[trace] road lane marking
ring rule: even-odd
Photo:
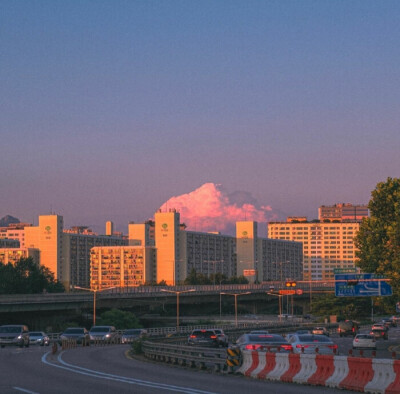
[[[93,370],[81,367],[67,363],[62,360],[62,356],[63,352],[59,353],[58,360],[62,365],[55,364],[48,361],[47,356],[51,353],[48,352],[42,356],[42,362],[48,365],[66,370],[80,374],[97,378],[102,379],[117,381],[130,384],[156,388],[164,390],[186,393],[187,394],[215,394],[217,393],[192,388],[172,385],[160,383],[116,375]]]
[[[39,393],[25,389],[18,387],[14,386],[13,389],[23,392],[30,394],[39,394]]]

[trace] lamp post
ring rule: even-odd
[[[93,292],[93,326],[97,325],[96,324],[96,293],[99,292],[106,290],[109,290],[115,288],[115,286],[106,288],[96,289],[86,288],[78,286],[74,286],[73,289],[77,289],[82,290]]]
[[[251,294],[251,292],[239,293],[224,293],[222,292],[219,294],[224,295],[230,295],[235,297],[235,324],[236,328],[238,324],[237,317],[237,297],[241,295],[244,295]]]
[[[177,332],[179,332],[179,297],[181,293],[191,292],[196,291],[195,289],[191,289],[179,291],[170,290],[164,289],[162,289],[160,290],[164,292],[175,293],[177,297],[177,323],[176,321],[177,327]]]
[[[281,299],[283,295],[279,294],[276,294],[272,292],[266,292],[266,294],[276,296],[278,297],[278,301],[279,315],[279,321],[281,322],[283,312],[282,309],[282,303]]]
[[[224,282],[224,280],[220,280],[220,301],[219,299],[220,305],[219,304],[220,314],[220,320],[222,317],[222,291],[221,293],[222,287],[222,282]]]

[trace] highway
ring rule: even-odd
[[[176,393],[201,394],[219,393],[223,394],[242,393],[285,393],[292,394],[335,393],[346,393],[346,391],[326,388],[274,382],[261,381],[241,376],[214,373],[189,369],[128,358],[126,354],[129,348],[128,344],[104,347],[77,348],[57,353],[53,355],[49,347],[9,348],[0,349],[0,392],[4,394],[29,393],[27,394],[80,393],[96,394],[101,393],[153,393],[171,392]]]

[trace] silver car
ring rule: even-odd
[[[338,345],[333,342],[330,338],[324,335],[320,335],[306,334],[304,335],[300,334],[294,334],[289,338],[289,342],[293,348],[293,352],[297,353],[316,354],[318,348],[318,354],[337,354]]]
[[[41,332],[35,331],[37,332],[29,332],[30,339],[30,343],[33,344],[37,344],[41,346],[49,346],[50,342],[50,338],[45,333],[40,331]]]
[[[0,327],[0,346],[3,348],[8,345],[12,345],[22,347],[29,347],[30,342],[29,333],[29,328],[25,325],[4,325]]]
[[[90,336],[90,341],[93,342],[107,342],[109,343],[113,341],[118,335],[118,334],[114,326],[93,326],[90,330],[89,332]]]
[[[353,340],[353,349],[369,349],[376,350],[376,340],[374,335],[366,334],[357,334]]]

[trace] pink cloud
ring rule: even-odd
[[[207,182],[192,192],[171,198],[162,205],[161,210],[172,209],[176,209],[181,215],[181,221],[186,224],[188,230],[205,232],[210,231],[219,231],[225,234],[235,234],[235,225],[236,221],[253,220],[260,223],[264,223],[277,218],[270,206],[259,204],[250,193],[240,191],[229,194],[225,191],[221,185]]]

